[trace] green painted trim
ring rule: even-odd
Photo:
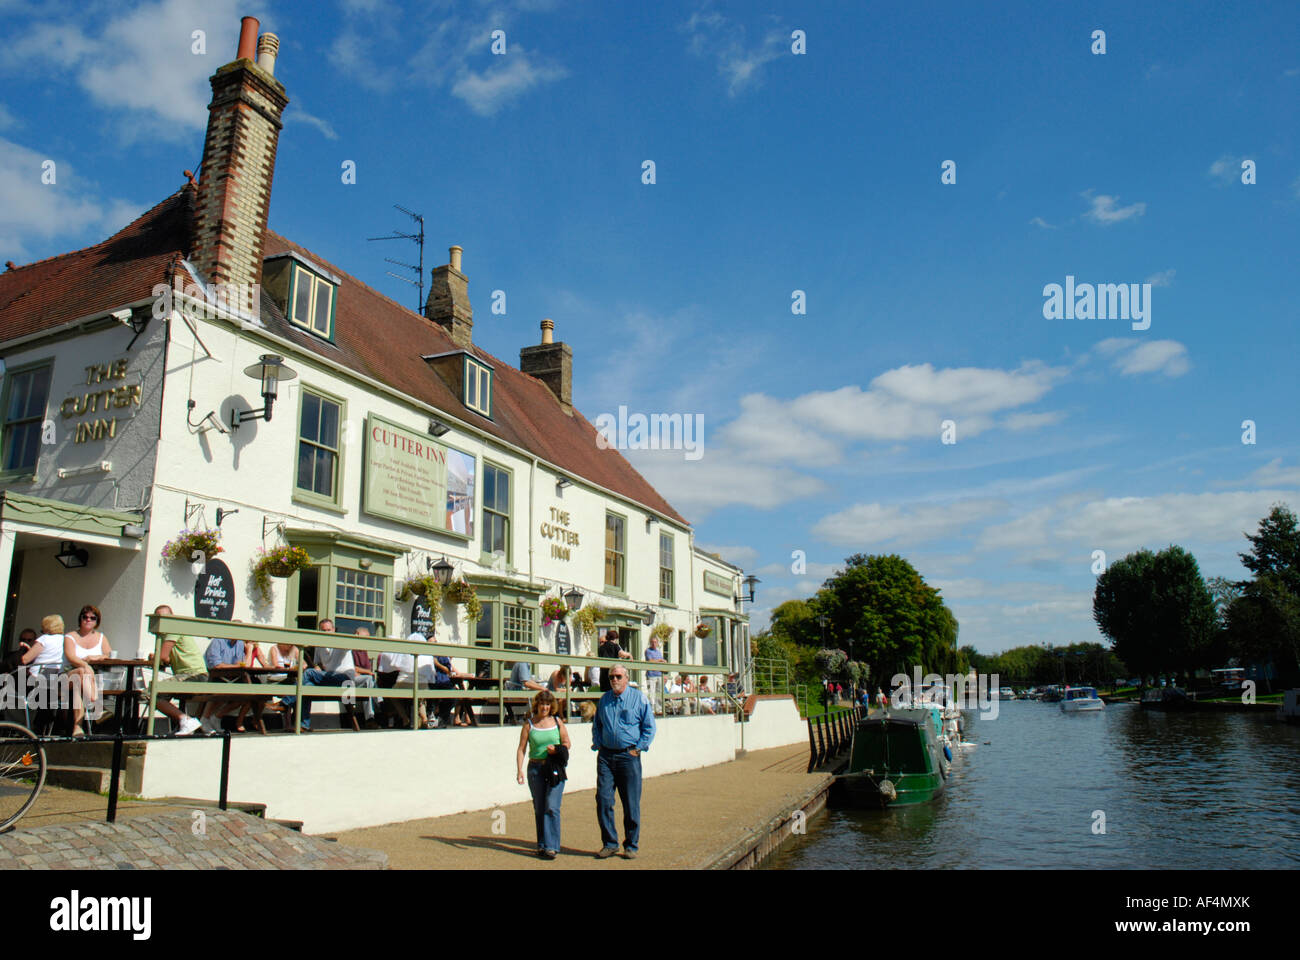
[[[486,533],[484,519],[486,511],[485,478],[487,467],[506,473],[509,479],[509,504],[506,513],[506,564],[513,564],[513,508],[515,497],[515,481],[513,469],[489,460],[484,456],[480,456],[478,471],[479,494],[478,499],[478,515],[480,550],[481,557],[489,558],[485,564],[481,559],[481,564],[491,566],[492,555],[483,553],[483,537]]]
[[[628,555],[629,551],[628,534],[629,527],[627,515],[606,508],[606,533],[608,529],[608,520],[611,515],[623,520],[622,578],[625,583],[622,587],[606,583],[604,592],[608,594],[622,598],[627,598],[626,587],[629,578],[628,565]],[[604,568],[605,560],[603,553],[609,549],[602,543],[602,568]]]
[[[462,403],[467,409],[488,419],[492,420],[493,376],[493,369],[475,358],[466,350],[463,355],[462,378]],[[473,367],[476,375],[479,368],[487,373],[487,401],[481,408],[468,403],[469,385],[469,375]],[[476,390],[478,383],[477,374],[474,380]]]
[[[343,491],[345,471],[345,446],[343,439],[347,422],[347,399],[303,382],[298,392],[299,399],[295,437],[293,468],[291,476],[291,500],[309,506],[322,508],[346,515],[347,511],[343,504]],[[334,482],[334,497],[329,497],[297,487],[298,445],[302,443],[302,410],[305,397],[309,393],[318,398],[339,405],[337,447],[334,451],[336,458]]]
[[[522,597],[531,596],[535,599],[540,597],[551,589],[551,585],[539,583],[532,584],[519,581],[493,574],[483,574],[467,573],[465,577],[466,581],[473,585],[480,594],[480,599],[484,599],[483,595],[484,591],[497,591],[488,595],[494,597],[500,593],[514,593]]]
[[[659,604],[664,605],[675,605],[677,581],[676,570],[676,537],[670,532],[659,530],[659,542],[658,546],[662,547],[662,538],[667,537],[671,543],[672,557],[672,565],[670,569],[671,573],[671,591],[668,597],[659,596]],[[665,568],[661,562],[656,564],[656,571],[661,574]]]
[[[288,301],[286,305],[286,315],[292,327],[305,331],[320,339],[334,344],[336,310],[338,283],[309,268],[296,258],[292,258]],[[316,299],[315,282],[327,283],[331,288],[331,293],[327,334],[323,334],[313,326],[304,324],[295,318],[295,306],[299,275],[300,271],[313,279],[313,288],[311,292],[311,309],[314,321]]]
[[[352,532],[340,532],[290,527],[285,530],[285,536],[291,543],[309,548],[313,546],[326,546],[353,550],[362,553],[382,554],[394,558],[409,552],[413,547]]]
[[[0,517],[19,522],[36,524],[70,532],[82,532],[121,537],[123,524],[144,525],[144,517],[140,513],[108,510],[26,495],[9,490],[0,492]]]

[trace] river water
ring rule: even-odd
[[[980,744],[955,762],[942,797],[930,804],[882,811],[830,811],[809,820],[806,836],[792,838],[767,865],[776,869],[957,868],[1105,868],[1144,869],[1294,868],[1300,864],[1300,725],[1285,725],[1269,715],[1146,712],[1134,705],[1107,705],[1101,713],[1064,714],[1056,704],[1015,700],[999,704],[999,716],[966,712],[966,735]]]

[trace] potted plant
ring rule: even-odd
[[[574,625],[580,630],[583,637],[588,639],[595,636],[597,623],[607,615],[607,609],[597,602],[588,603],[573,615]]]
[[[223,552],[224,548],[220,544],[220,530],[181,530],[176,537],[165,544],[161,552],[163,559],[169,561],[190,561],[195,558],[195,554],[201,553],[206,561]]]
[[[694,630],[695,637],[702,639],[707,638],[712,631],[712,628],[703,622],[697,624]]]
[[[406,580],[399,594],[399,599],[403,602],[411,600],[415,596],[423,597],[429,609],[436,613],[441,607],[443,595],[443,588],[431,573],[426,576]]]
[[[303,548],[285,545],[270,550],[260,549],[258,555],[250,564],[256,587],[263,599],[269,601],[271,593],[270,577],[286,578],[311,565],[310,557]]]
[[[482,604],[473,585],[462,579],[449,583],[442,596],[448,601],[456,604],[465,606],[467,619],[475,622],[482,617]]]
[[[543,626],[549,626],[552,622],[561,621],[566,617],[569,611],[563,600],[555,597],[549,597],[542,601],[541,608],[543,615]]]

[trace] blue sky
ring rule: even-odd
[[[0,54],[0,259],[27,262],[98,241],[178,187],[200,161],[210,73],[233,58],[240,14],[256,15],[282,39],[277,74],[290,93],[272,197],[271,226],[407,304],[415,290],[385,275],[384,257],[411,258],[405,245],[364,241],[406,226],[393,202],[425,214],[430,267],[462,244],[480,345],[514,364],[546,316],[575,353],[575,402],[590,419],[617,410],[704,415],[705,455],[691,462],[682,451],[628,451],[629,457],[696,526],[698,541],[761,576],[755,624],[777,603],[811,594],[850,552],[901,552],[945,595],[961,623],[960,641],[988,652],[1023,643],[1098,639],[1090,617],[1094,549],[1113,560],[1139,547],[1187,546],[1208,575],[1243,576],[1235,554],[1274,501],[1300,506],[1295,272],[1300,244],[1300,6],[1266,2],[1226,13],[1213,4],[939,4],[880,6],[674,2],[646,5],[520,0],[458,4],[161,2],[135,5],[0,2],[8,40]],[[1070,275],[1080,283],[1151,283],[1151,328],[1135,332],[1127,319],[1045,320],[1043,287]],[[39,184],[43,160],[57,162],[57,185]],[[506,315],[490,313],[492,290],[506,291]],[[506,54],[490,53],[492,30],[506,31]],[[791,314],[793,290],[805,291],[806,315]],[[1242,420],[1256,421],[1256,443],[1242,444]],[[342,161],[356,162],[356,184],[341,183]],[[956,184],[940,183],[943,161],[956,163]],[[192,53],[194,29],[205,30],[206,55]],[[792,53],[793,30],[806,32],[806,54]],[[940,442],[945,419],[956,422],[956,443]],[[1106,31],[1106,54],[1091,53],[1096,29]],[[655,161],[655,184],[642,183],[643,161]],[[1241,183],[1244,160],[1254,162],[1256,183]],[[792,552],[804,552],[808,569],[792,573]]]

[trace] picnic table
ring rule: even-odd
[[[152,666],[152,660],[145,658],[101,658],[87,661],[93,670],[125,668],[125,675],[122,689],[100,687],[100,694],[115,697],[116,733],[138,733],[140,728],[140,718],[136,707],[145,699],[143,690],[136,690],[134,682],[136,668]],[[128,697],[128,707],[124,709],[123,696]],[[126,723],[128,710],[130,714],[129,724]]]

